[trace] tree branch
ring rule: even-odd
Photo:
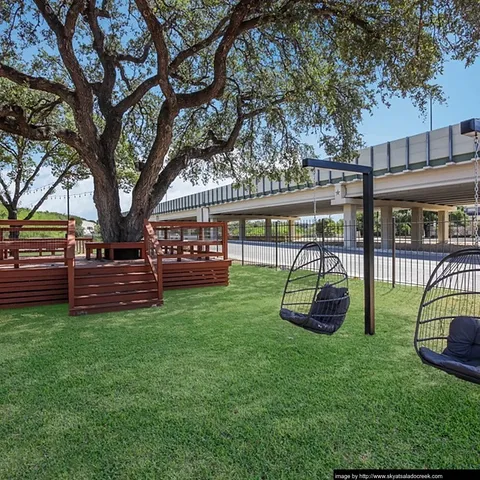
[[[235,40],[240,33],[240,28],[248,13],[260,4],[260,0],[241,0],[236,6],[232,13],[224,34],[216,50],[214,58],[214,76],[212,82],[207,87],[192,93],[178,95],[178,100],[179,108],[189,108],[196,107],[222,95],[226,80],[226,66],[228,54]]]
[[[116,59],[120,62],[128,62],[136,64],[142,64],[147,60],[152,45],[152,41],[149,41],[144,47],[142,55],[137,57],[131,54],[119,53],[116,55]]]
[[[168,62],[169,58],[168,49],[165,41],[163,29],[157,18],[150,7],[147,0],[134,0],[150,32],[157,54],[158,83],[169,104],[173,107],[176,102],[176,95],[171,84],[170,83],[168,73]]]
[[[12,203],[12,199],[9,192],[8,187],[0,173],[0,184],[2,187],[4,191],[4,200],[2,200],[2,204],[3,203],[6,208],[7,206],[7,201],[10,205]],[[1,196],[1,192],[0,194]]]
[[[148,92],[150,90],[158,84],[158,76],[156,75],[148,78],[144,81],[129,95],[120,101],[115,107],[116,112],[121,115],[141,101],[141,100]]]
[[[74,0],[67,12],[69,29],[68,32],[54,12],[50,5],[44,0],[33,0],[48,25],[55,35],[57,40],[57,45],[64,64],[69,73],[72,80],[83,103],[89,102],[89,111],[93,106],[93,100],[91,87],[75,54],[72,40],[75,32],[76,22],[84,2],[83,0]]]
[[[191,57],[200,51],[209,46],[216,40],[221,37],[222,31],[228,20],[228,17],[223,17],[209,36],[199,42],[180,52],[170,64],[169,69],[170,73],[175,72],[181,64],[187,59]]]
[[[63,180],[74,165],[73,163],[70,163],[56,180],[46,192],[38,201],[35,206],[31,209],[29,213],[23,220],[30,220],[36,212],[49,196],[53,193],[55,189],[61,182]]]
[[[83,150],[83,144],[77,133],[73,131],[65,129],[56,130],[49,126],[42,126],[32,125],[27,122],[23,109],[17,106],[0,106],[0,130],[10,134],[17,135],[31,140],[40,141],[48,141],[57,138],[73,148],[79,152]]]
[[[25,182],[23,187],[19,192],[19,197],[20,197],[28,190],[38,174],[40,170],[48,159],[50,158],[52,153],[55,149],[55,147],[51,148],[53,149],[48,149],[37,164],[33,172],[30,176]]]
[[[72,106],[74,105],[74,92],[70,90],[62,84],[48,80],[42,77],[37,77],[25,74],[12,67],[2,63],[0,63],[0,78],[5,78],[20,86],[26,86],[31,89],[48,93],[58,96],[60,98],[68,104]]]
[[[96,0],[87,0],[86,18],[93,36],[93,47],[97,53],[104,71],[103,81],[101,82],[101,86],[98,90],[99,103],[102,110],[107,115],[111,105],[111,94],[115,85],[116,78],[115,63],[115,58],[105,50],[105,36],[98,22],[98,18],[102,11],[96,8]]]

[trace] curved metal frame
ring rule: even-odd
[[[469,273],[480,272],[480,248],[472,247],[451,253],[441,260],[435,268],[430,277],[423,293],[417,317],[414,339],[414,347],[418,355],[424,364],[432,366],[469,382],[480,384],[480,378],[471,377],[455,370],[444,366],[440,366],[427,360],[419,350],[424,347],[436,353],[443,353],[437,349],[430,348],[432,341],[446,341],[447,337],[445,334],[439,335],[437,330],[433,329],[433,336],[429,336],[424,338],[419,338],[422,325],[429,324],[433,322],[442,322],[451,319],[449,323],[455,318],[451,315],[442,315],[429,319],[422,319],[425,308],[437,301],[454,297],[480,294],[480,291],[473,291],[469,284],[468,289],[453,293],[447,293],[436,297],[427,301],[428,294],[445,279]],[[452,272],[447,272],[443,275],[438,276],[438,273],[445,268],[445,264],[450,263],[460,264],[457,259],[470,255],[478,257],[478,268],[471,268],[469,263],[469,268]],[[460,311],[458,316],[463,315]]]
[[[285,285],[280,308],[284,308],[285,303],[285,299],[288,293],[294,293],[311,290],[312,294],[308,301],[301,302],[302,305],[309,305],[308,313],[301,313],[306,317],[304,322],[301,326],[305,326],[309,318],[313,318],[312,311],[316,303],[317,296],[323,287],[320,282],[329,274],[342,276],[339,280],[328,284],[334,286],[341,284],[348,289],[348,276],[344,267],[338,256],[333,253],[321,245],[317,242],[310,242],[302,246],[298,252],[290,269],[288,277]],[[311,287],[298,290],[289,291],[288,289],[294,281],[310,276],[316,276],[316,281]],[[299,270],[311,263],[315,263],[320,261],[320,267],[315,270],[311,270],[309,274],[292,280],[292,275]],[[310,262],[298,265],[298,260],[307,251],[315,252],[316,249],[318,256]],[[326,265],[325,261],[327,252],[329,257],[335,262],[333,266],[328,266],[325,272]],[[290,304],[285,305],[295,305],[294,303]]]

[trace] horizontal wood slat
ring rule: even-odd
[[[24,293],[35,291],[41,292],[44,291],[67,288],[67,284],[66,279],[54,280],[48,279],[44,279],[40,281],[18,282],[11,282],[4,284],[0,287],[0,296],[8,293],[12,293],[16,296],[19,296],[21,292],[26,292]]]
[[[121,275],[132,273],[141,273],[150,272],[149,266],[144,264],[132,265],[110,265],[99,265],[95,267],[89,267],[77,266],[75,269],[75,277],[77,278],[89,276],[105,276],[118,274]]]
[[[68,289],[59,292],[53,291],[45,292],[42,294],[21,297],[17,296],[16,298],[0,298],[0,305],[6,308],[12,307],[19,303],[26,304],[24,303],[32,304],[36,304],[36,302],[47,301],[55,301],[58,303],[62,303],[67,301],[68,295]]]
[[[133,282],[144,281],[153,281],[154,279],[152,273],[142,272],[137,273],[128,273],[128,282],[126,278],[125,280],[126,275],[122,274],[109,275],[99,276],[95,276],[75,277],[75,285],[80,287],[91,285],[102,285],[114,283],[121,283],[127,281],[127,283]]]
[[[15,309],[20,308],[33,307],[51,305],[67,303],[68,302],[68,298],[60,300],[57,299],[55,300],[44,300],[38,301],[38,300],[33,303],[23,302],[16,303],[9,305],[0,305],[0,309],[11,309],[9,308]]]
[[[92,293],[92,290],[96,294],[112,293],[119,292],[126,292],[134,290],[151,290],[156,288],[156,282],[152,280],[150,281],[144,281],[130,282],[110,284],[84,285],[86,286],[76,286],[75,291],[75,295],[80,296],[88,295]]]
[[[68,287],[67,268],[63,266],[59,267],[37,267],[0,270],[0,308],[15,308],[20,307],[53,304],[66,302],[68,298]]]
[[[232,265],[230,260],[214,260],[210,262],[197,261],[195,262],[176,262],[171,260],[163,263],[163,272],[176,271],[189,271],[197,269],[201,270],[209,269],[228,268]]]
[[[0,260],[0,265],[11,265],[15,264],[22,265],[42,264],[61,263],[65,262],[65,258],[62,256],[50,256],[48,257],[34,257],[14,259],[13,258],[4,260]]]
[[[0,227],[9,226],[7,225],[13,226],[32,225],[36,225],[48,228],[48,226],[64,226],[66,231],[68,224],[68,220],[0,220]]]
[[[0,270],[0,289],[2,288],[1,285],[5,283],[10,284],[13,282],[20,282],[39,281],[44,279],[48,280],[59,279],[63,279],[67,282],[67,268],[63,266],[55,268],[46,268],[36,269],[32,268],[26,269],[18,269]]]

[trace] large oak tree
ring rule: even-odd
[[[95,192],[94,197],[104,240],[111,241],[137,240],[141,236],[143,219],[148,217],[179,174],[191,180],[232,177],[241,181],[262,174],[273,175],[287,166],[292,175],[298,172],[298,159],[307,151],[301,140],[305,134],[315,134],[328,155],[348,161],[361,142],[356,128],[364,111],[372,107],[378,97],[386,102],[391,95],[409,96],[422,107],[427,95],[440,96],[438,88],[428,83],[440,73],[446,57],[453,55],[471,62],[478,48],[477,1],[459,0],[339,0],[323,1],[299,0],[0,0],[0,76],[22,87],[51,94],[72,112],[73,124],[31,123],[21,102],[5,104],[0,96],[0,130],[41,142],[59,141],[76,150],[93,175]],[[122,216],[119,197],[126,148],[144,162],[140,173],[132,176],[131,209]]]

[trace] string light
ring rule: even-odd
[[[92,191],[88,191],[90,192],[70,193],[69,195],[70,199],[75,198],[79,198],[92,197],[94,192]],[[63,200],[67,198],[67,195],[59,195],[53,194],[48,196],[45,200],[45,201],[50,200]],[[36,202],[33,202],[28,205],[28,208],[33,208],[36,204]]]
[[[90,191],[91,192],[71,193],[68,196],[71,198],[79,198],[83,197],[92,196],[94,192]],[[66,199],[68,195],[49,195],[47,198],[50,200],[57,200]]]
[[[53,186],[53,183],[50,184],[28,190],[28,192],[24,193],[25,196],[48,190],[49,188]]]

